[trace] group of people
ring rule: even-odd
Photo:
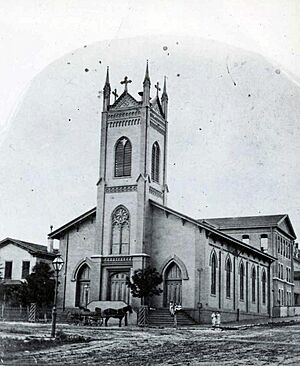
[[[176,315],[178,311],[182,310],[182,309],[181,305],[177,304],[173,301],[170,301],[169,306],[169,310],[171,315],[174,319],[174,324],[177,329],[177,317]],[[221,321],[221,315],[219,311],[215,312],[212,312],[211,317],[212,323],[212,327],[213,329],[218,328],[220,327]]]
[[[218,328],[220,327],[221,321],[221,317],[220,312],[216,311],[218,312],[214,312],[211,314],[212,324],[213,329]]]

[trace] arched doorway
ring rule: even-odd
[[[85,307],[86,305],[89,301],[90,278],[90,268],[87,264],[83,264],[85,265],[82,265],[78,272],[77,276],[76,297],[75,306],[81,306]]]
[[[174,301],[178,304],[182,304],[182,278],[181,271],[178,265],[174,262],[172,262],[168,267],[165,272],[165,306],[169,305],[170,301]]]
[[[110,288],[109,299],[111,301],[123,301],[127,303],[128,305],[129,301],[129,289],[126,284],[126,279],[127,275],[129,278],[129,272],[115,272],[117,273],[113,273],[110,277],[110,281],[109,290]]]

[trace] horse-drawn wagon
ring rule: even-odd
[[[100,308],[95,308],[95,311],[90,311],[87,309],[83,308],[79,308],[68,312],[67,317],[69,322],[77,325],[81,325],[100,326],[103,324],[103,320],[102,313]]]
[[[127,312],[132,313],[132,309],[130,305],[118,309],[108,308],[104,310],[97,307],[96,306],[95,311],[91,311],[88,309],[81,307],[68,312],[67,317],[69,322],[78,325],[101,326],[103,323],[103,319],[105,319],[105,326],[107,326],[109,318],[115,318],[119,319],[119,327],[121,327],[122,321],[124,317],[124,323],[126,327],[128,323],[127,320]]]

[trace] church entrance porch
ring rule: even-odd
[[[129,277],[130,273],[129,271],[127,272],[117,272],[111,273],[110,277],[109,278],[109,288],[108,299],[111,301],[123,301],[128,304],[129,302],[129,290],[126,284],[126,277]]]
[[[166,271],[164,288],[165,288],[164,306],[169,306],[170,301],[172,301],[178,304],[182,304],[182,278],[181,271],[177,264],[173,262],[169,266]]]

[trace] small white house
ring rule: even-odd
[[[6,238],[0,242],[0,273],[5,285],[16,285],[21,283],[21,281],[25,279],[27,275],[31,273],[34,266],[40,262],[45,262],[51,264],[56,255],[53,251],[53,249],[43,245],[31,243],[11,238]]]

